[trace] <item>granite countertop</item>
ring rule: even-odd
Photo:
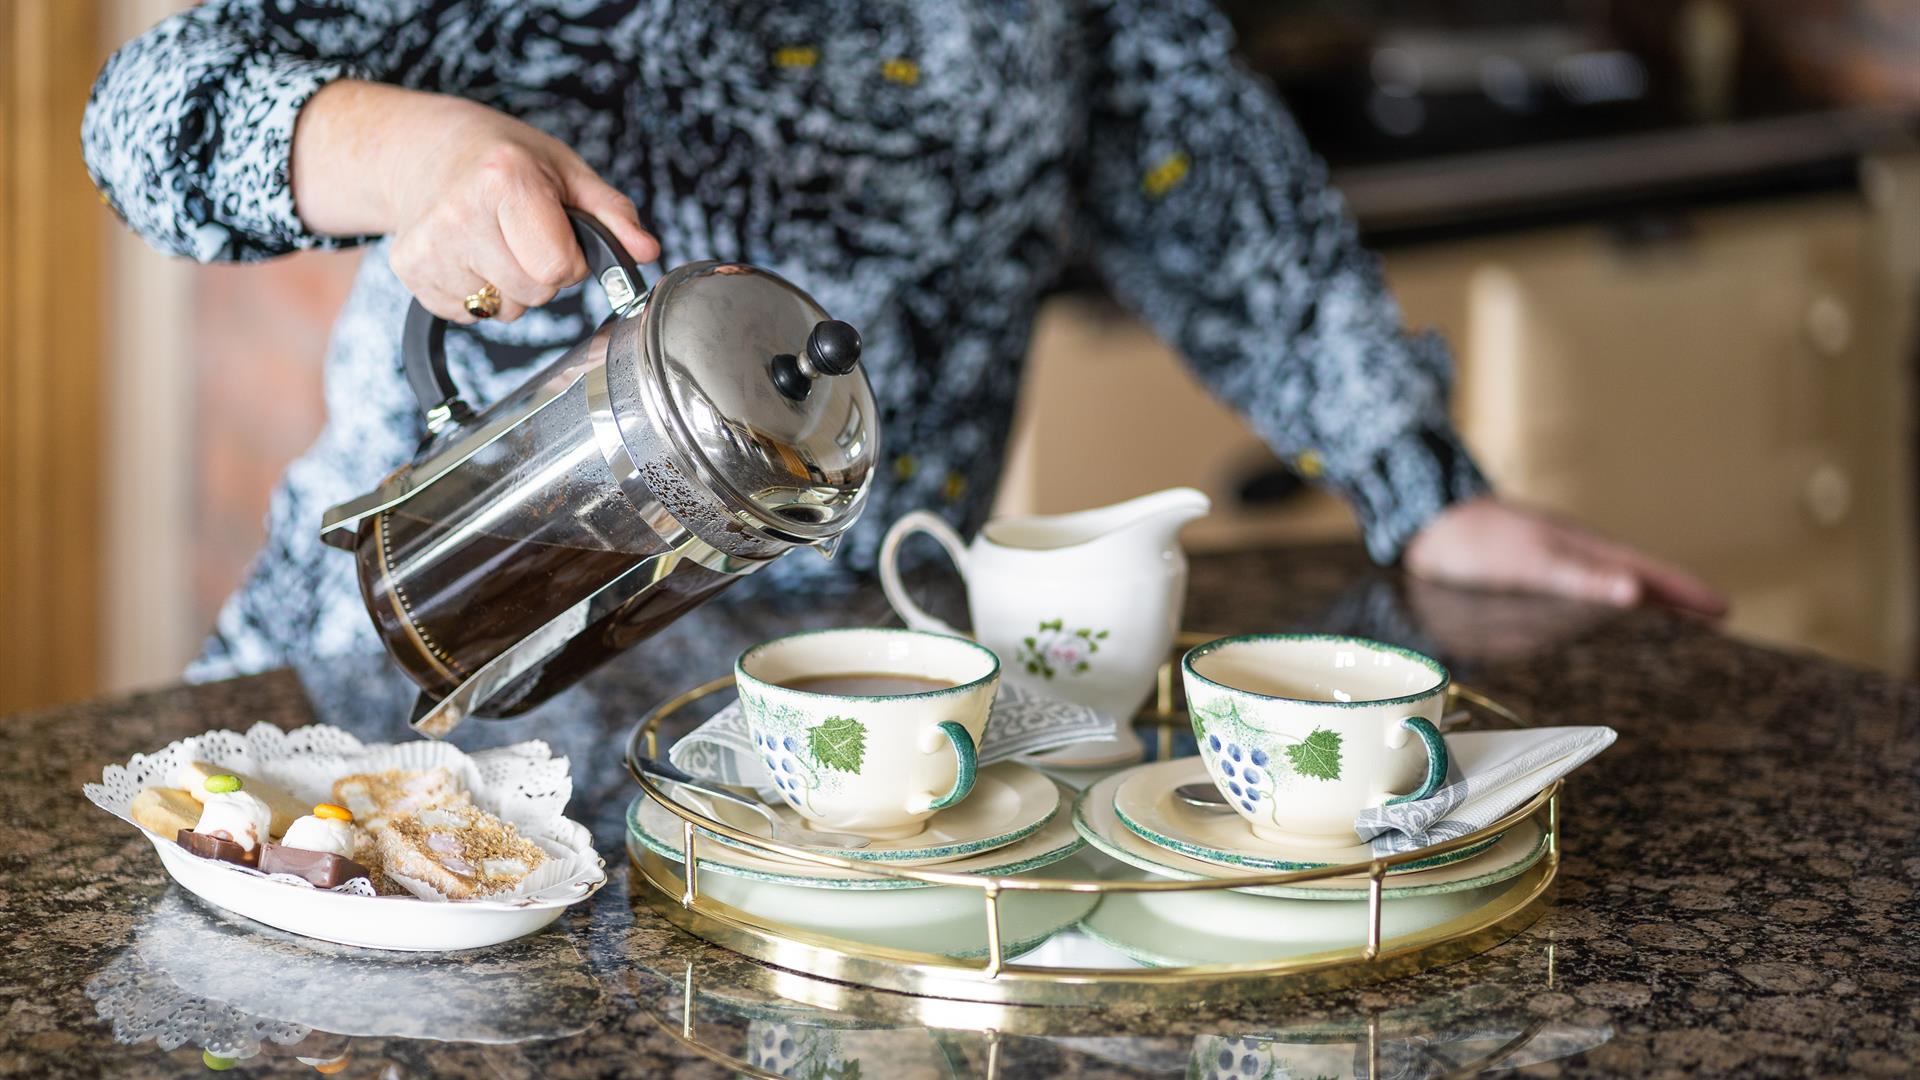
[[[1250,1075],[1367,1075],[1370,1049],[1381,1075],[1430,1076],[1495,1067],[1545,1075],[1784,1074],[1906,1075],[1920,1055],[1920,943],[1912,916],[1920,869],[1920,687],[1823,660],[1737,644],[1697,621],[1657,612],[1607,613],[1540,599],[1475,596],[1415,584],[1369,566],[1354,549],[1329,547],[1196,558],[1186,625],[1206,629],[1326,629],[1362,633],[1438,653],[1466,680],[1549,724],[1613,724],[1621,739],[1568,782],[1559,896],[1541,919],[1509,942],[1471,959],[1385,983],[1251,1004],[1164,1009],[1026,1010],[1010,1025],[880,992],[854,992],[832,1013],[781,995],[805,984],[681,933],[635,901],[642,886],[620,858],[626,800],[616,741],[641,711],[667,693],[724,671],[740,645],[791,627],[880,621],[885,605],[868,593],[822,610],[783,610],[749,594],[701,611],[531,717],[466,726],[455,740],[470,748],[539,736],[573,759],[576,816],[592,826],[613,881],[546,931],[503,946],[456,955],[369,954],[307,942],[212,910],[170,883],[145,840],[80,796],[104,764],[209,728],[337,722],[368,739],[402,738],[406,688],[381,658],[331,662],[221,684],[174,688],[7,718],[0,796],[8,808],[0,899],[0,1075],[89,1077],[193,1074],[215,1053],[250,1075],[312,1073],[299,1059],[346,1060],[344,1076],[731,1076],[731,1058],[825,1080],[904,1076],[1163,1076]]]

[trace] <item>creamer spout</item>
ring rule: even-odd
[[[1199,490],[1189,487],[1178,487],[1139,497],[1111,508],[1110,512],[1122,521],[1114,532],[1137,532],[1144,538],[1158,545],[1170,544],[1182,526],[1207,514],[1212,506],[1209,497]]]

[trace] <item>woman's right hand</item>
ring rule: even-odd
[[[588,275],[565,208],[575,207],[597,218],[639,263],[657,259],[660,246],[640,225],[634,202],[601,179],[572,149],[521,120],[464,99],[344,79],[319,90],[301,111],[295,134],[292,168],[296,208],[309,230],[334,235],[391,234],[389,261],[400,281],[429,311],[456,323],[473,323],[464,299],[490,282],[503,296],[497,319],[510,322]]]

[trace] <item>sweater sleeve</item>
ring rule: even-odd
[[[162,250],[204,262],[256,260],[301,249],[345,246],[362,238],[321,237],[305,228],[295,210],[289,165],[296,119],[305,102],[328,82],[345,77],[382,79],[465,5],[455,0],[309,0],[295,5],[277,0],[210,0],[158,24],[114,53],[95,82],[82,125],[82,148],[93,180],[105,199],[138,234]]]
[[[1237,63],[1229,23],[1204,0],[1092,0],[1091,108],[1081,189],[1082,233],[1092,261],[1117,296],[1183,355],[1211,392],[1243,413],[1256,432],[1303,475],[1341,491],[1356,511],[1373,558],[1390,563],[1425,522],[1451,503],[1487,492],[1488,485],[1448,422],[1451,356],[1437,336],[1404,334],[1398,308],[1319,162],[1269,86]]]

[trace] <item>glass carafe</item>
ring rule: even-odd
[[[323,537],[355,551],[364,601],[391,656],[423,691],[414,724],[439,735],[468,715],[509,716],[531,708],[795,545],[829,548],[862,509],[878,447],[871,390],[857,367],[859,336],[782,278],[742,264],[702,263],[676,268],[641,297],[637,270],[598,225],[576,214],[576,230],[616,310],[591,336],[477,416],[464,405],[446,373],[443,324],[415,304],[403,339],[409,378],[429,418],[430,439],[419,457],[367,496],[329,512]]]

